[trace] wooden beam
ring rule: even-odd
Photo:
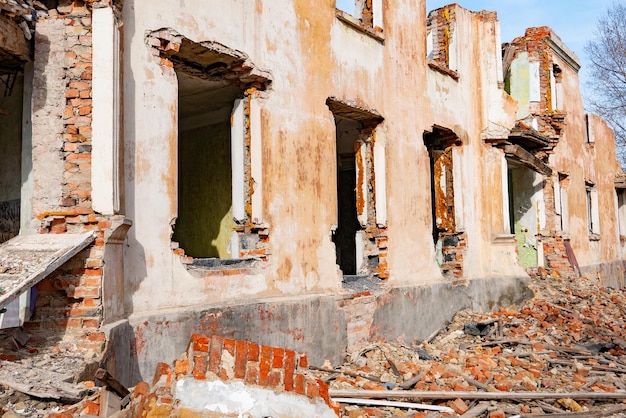
[[[472,400],[515,400],[558,399],[565,398],[576,399],[599,400],[617,399],[621,400],[626,399],[626,392],[565,392],[561,393],[535,392],[474,392],[452,391],[406,391],[390,390],[386,391],[374,390],[329,390],[329,396],[332,398],[347,398],[352,397],[382,399],[402,399],[407,398],[425,400],[453,400],[457,398]]]
[[[19,25],[12,20],[4,16],[0,15],[0,49],[22,61],[27,61],[31,59],[31,50],[30,45],[25,38],[23,30],[19,26]]]

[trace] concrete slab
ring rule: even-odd
[[[43,234],[18,236],[0,245],[0,307],[6,306],[26,290],[38,283],[96,239],[92,231],[81,234]]]

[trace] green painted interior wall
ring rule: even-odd
[[[508,85],[508,90],[510,94],[518,103],[517,118],[523,118],[527,116],[529,112],[530,96],[530,70],[528,62],[528,52],[522,52],[514,59],[509,70],[505,84]]]
[[[536,174],[531,170],[524,167],[517,167],[509,170],[509,177],[510,181],[509,188],[512,198],[512,222],[517,242],[518,254],[521,266],[525,268],[538,266],[538,252],[535,245],[535,236],[537,232],[537,218],[536,209],[533,197],[541,190],[533,185]]]
[[[208,257],[231,258],[227,248],[234,225],[232,214],[232,176],[230,128],[229,120],[221,123],[181,132],[179,133],[178,180],[178,213],[173,240],[180,243],[186,254],[197,258]]]

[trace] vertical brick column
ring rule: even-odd
[[[38,284],[34,316],[25,326],[32,331],[38,331],[36,338],[75,343],[80,348],[98,351],[104,348],[105,336],[100,330],[103,318],[102,287],[105,245],[105,238],[123,219],[121,215],[105,216],[93,211],[91,198],[92,70],[92,30],[91,9],[80,1],[67,2],[62,0],[57,8],[49,10],[49,17],[37,21],[35,37],[35,79],[33,89],[33,174],[35,190],[32,198],[35,229],[40,233],[79,233],[94,231],[96,241]]]

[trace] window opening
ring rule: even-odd
[[[434,126],[432,132],[424,132],[424,141],[428,149],[431,173],[430,177],[432,232],[438,262],[444,274],[456,278],[462,278],[462,264],[465,248],[466,234],[457,230],[456,220],[455,189],[454,166],[454,150],[461,145],[461,141],[454,132],[446,128]]]
[[[382,0],[336,0],[335,7],[337,12],[336,16],[349,25],[364,30],[366,33],[382,35],[383,29],[383,9]]]
[[[427,21],[427,46],[426,53],[429,67],[444,74],[451,76],[453,79],[458,80],[459,76],[457,72],[458,68],[457,56],[456,11],[456,5],[453,4],[431,11],[428,16]]]
[[[560,229],[563,231],[567,231],[569,228],[569,221],[568,198],[568,192],[570,180],[568,174],[559,173],[558,178],[559,189],[558,192],[558,206],[557,210],[560,217]]]
[[[252,112],[252,103],[271,82],[268,73],[254,66],[245,54],[215,42],[193,42],[171,29],[162,29],[147,34],[147,44],[156,50],[152,52],[164,68],[164,73],[175,74],[178,90],[178,138],[175,158],[178,162],[177,183],[177,217],[173,225],[172,247],[175,254],[182,256],[190,268],[212,269],[235,264],[252,267],[249,262],[268,259],[269,231],[260,218],[252,219],[254,173],[259,173],[258,167],[252,171],[252,147],[259,147],[259,133],[252,134],[250,126],[259,126],[257,102]],[[254,202],[260,203],[260,193]]]
[[[620,241],[623,243],[626,239],[626,189],[619,188],[621,189],[616,189],[618,202],[618,221]]]
[[[550,74],[551,96],[551,110],[555,111],[561,109],[563,106],[562,99],[563,101],[562,71],[558,64],[553,64]]]
[[[585,142],[590,144],[595,142],[593,133],[592,128],[591,117],[588,113],[584,115],[585,135]]]
[[[336,123],[337,153],[337,188],[338,210],[338,226],[333,238],[336,246],[337,262],[344,274],[353,275],[357,274],[356,243],[357,237],[356,233],[362,229],[357,212],[357,177],[356,158],[363,143],[358,139],[363,126],[359,122],[342,119],[338,119]],[[364,204],[360,199],[359,204]]]
[[[330,97],[327,102],[335,120],[336,150],[336,169],[337,225],[332,236],[335,245],[337,263],[344,277],[358,275],[368,276],[378,274],[381,262],[379,243],[383,241],[382,227],[376,224],[376,200],[374,194],[374,161],[373,157],[376,127],[383,120],[377,113],[354,107]]]
[[[235,108],[242,98],[240,89],[224,81],[218,81],[197,79],[182,72],[177,72],[179,89],[178,148],[178,214],[173,237],[185,250],[186,254],[195,258],[239,258],[238,251],[231,239],[231,234],[236,225],[233,219],[232,204],[232,175],[233,171],[232,156],[231,116]]]
[[[586,201],[587,207],[588,229],[589,233],[592,237],[592,239],[599,238],[598,234],[600,233],[599,222],[598,194],[595,185],[592,181],[586,181],[585,183]]]

